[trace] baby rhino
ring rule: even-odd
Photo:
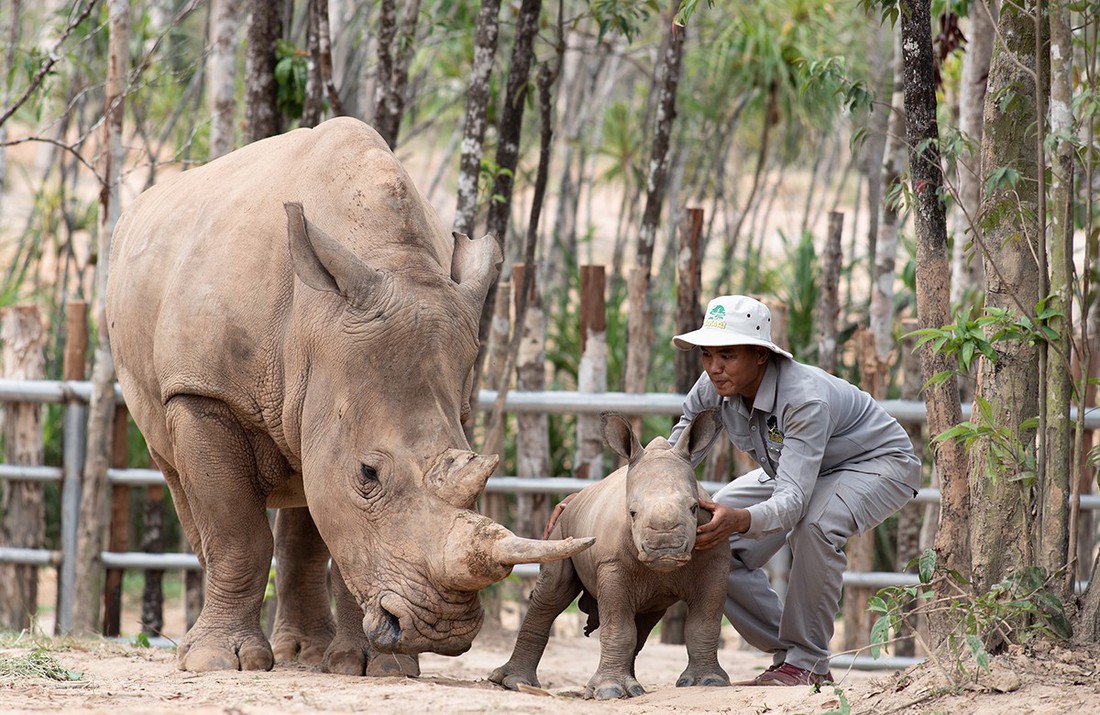
[[[598,669],[586,685],[585,698],[610,699],[644,694],[644,689],[635,677],[635,660],[649,634],[669,606],[683,599],[689,609],[685,630],[689,663],[676,682],[677,686],[728,686],[728,676],[716,659],[729,567],[729,549],[723,546],[693,552],[697,525],[710,519],[710,513],[698,508],[699,497],[710,498],[694,478],[691,456],[706,448],[720,427],[715,411],[701,411],[673,446],[658,436],[644,450],[626,418],[617,414],[603,414],[603,435],[610,448],[628,461],[628,465],[575,494],[554,525],[551,538],[595,536],[594,547],[562,561],[543,564],[510,660],[490,675],[492,681],[517,691],[521,685],[539,686],[536,670],[554,620],[580,592],[579,608],[588,615],[586,636],[599,627],[601,655]]]

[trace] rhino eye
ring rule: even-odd
[[[633,521],[636,519],[637,515],[637,511],[633,509],[632,508],[629,512],[630,519]]]
[[[373,467],[365,464],[361,464],[360,469],[360,479],[363,484],[372,483],[378,483],[378,475],[377,470]]]
[[[696,503],[691,505],[690,510],[693,515],[697,513],[698,509],[698,504]]]

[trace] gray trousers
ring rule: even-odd
[[[731,558],[725,614],[742,638],[755,648],[773,654],[775,665],[785,662],[821,674],[828,672],[829,647],[842,590],[842,575],[846,566],[845,542],[851,535],[872,529],[914,498],[914,482],[919,484],[919,464],[913,461],[886,458],[859,464],[861,470],[882,467],[873,474],[862,471],[833,471],[817,480],[804,517],[788,532],[777,532],[758,539],[748,539],[736,534],[730,537]],[[770,498],[776,482],[760,468],[733,480],[714,495],[714,502],[741,509]],[[791,562],[785,602],[781,602],[762,567],[787,542],[791,548]]]

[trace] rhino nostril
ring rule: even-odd
[[[384,607],[379,606],[374,618],[364,619],[365,632],[371,645],[381,650],[387,650],[395,648],[399,645],[401,638],[401,628],[399,618]]]

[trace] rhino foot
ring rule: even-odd
[[[731,685],[727,674],[719,665],[716,670],[699,673],[693,672],[690,668],[684,671],[679,677],[676,683],[676,687],[704,686],[705,687],[722,687]]]
[[[590,699],[605,700],[639,696],[644,694],[645,690],[635,678],[629,675],[615,676],[608,676],[597,673],[590,680],[585,688],[584,699]]]
[[[278,630],[273,638],[272,647],[276,664],[292,664],[296,659],[300,664],[314,666],[322,666],[326,650],[332,640],[332,631],[309,635],[283,630]]]
[[[178,657],[179,668],[184,671],[201,672],[224,670],[271,670],[274,664],[273,652],[266,639],[249,638],[239,644],[225,645],[193,640],[180,646]]]
[[[535,687],[541,687],[536,675],[534,672],[523,672],[508,663],[494,670],[489,676],[489,680],[502,686],[510,690],[518,691],[520,685]]]
[[[322,662],[322,670],[329,673],[358,676],[365,675],[368,661],[368,653],[365,645],[349,644],[340,645],[339,638],[332,642],[324,654]]]

